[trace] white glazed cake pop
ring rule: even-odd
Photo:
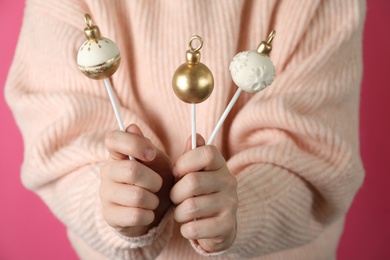
[[[98,27],[92,23],[92,19],[90,15],[86,14],[84,19],[87,26],[84,30],[85,35],[88,39],[80,48],[78,52],[77,58],[77,62],[81,71],[88,77],[94,79],[102,79],[107,78],[111,76],[115,73],[119,66],[121,57],[119,49],[117,45],[111,40],[107,38],[101,37],[100,31]]]
[[[230,70],[232,78],[235,84],[244,91],[252,93],[261,91],[273,82],[274,77],[275,73],[275,69],[273,64],[269,57],[261,54],[254,50],[247,51],[241,52],[234,57],[230,65]]]
[[[225,110],[213,131],[209,139],[207,144],[211,144],[226,118],[240,95],[242,91],[253,93],[258,92],[264,89],[273,82],[275,72],[275,68],[271,60],[267,55],[271,52],[272,48],[271,42],[275,36],[275,31],[272,31],[269,35],[267,41],[262,41],[258,46],[257,50],[251,50],[238,53],[233,59],[229,67],[233,81],[239,87],[232,99]]]

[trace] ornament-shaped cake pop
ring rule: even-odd
[[[95,25],[93,25],[92,17],[88,14],[85,14],[84,19],[87,26],[84,30],[85,35],[87,40],[80,48],[78,52],[77,58],[77,62],[82,73],[88,77],[92,79],[104,79],[108,78],[114,74],[118,68],[120,63],[121,58],[119,49],[117,45],[111,40],[107,38],[102,37],[99,28]]]
[[[264,89],[268,86],[272,84],[275,74],[275,68],[268,55],[272,50],[271,42],[275,36],[275,31],[273,31],[268,35],[267,41],[263,41],[258,45],[257,50],[251,50],[238,53],[233,59],[229,67],[233,81],[238,87],[238,89],[218,122],[210,137],[207,144],[211,144],[226,118],[239,97],[242,91],[253,93],[258,92]]]
[[[115,95],[110,82],[109,77],[113,75],[117,70],[119,66],[121,58],[118,46],[110,39],[102,37],[99,28],[93,24],[92,18],[89,14],[85,14],[84,19],[87,26],[84,31],[87,41],[83,43],[78,52],[77,59],[78,67],[83,74],[92,79],[99,80],[103,80],[105,84],[120,130],[125,132],[125,129],[119,110]],[[129,156],[130,160],[135,159],[131,156]]]
[[[214,87],[214,79],[211,72],[207,66],[200,62],[200,54],[199,50],[203,47],[203,40],[200,36],[194,35],[189,39],[189,49],[186,53],[186,58],[187,62],[178,67],[173,76],[172,85],[174,91],[178,98],[187,103],[191,104],[192,137],[192,149],[196,148],[196,104],[205,101],[211,94]],[[192,45],[195,40],[199,41],[200,43],[195,49]]]

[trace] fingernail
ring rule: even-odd
[[[154,159],[156,154],[155,155],[155,150],[152,148],[146,148],[144,155],[146,159],[150,161]]]

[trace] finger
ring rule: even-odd
[[[151,210],[147,210],[140,208],[127,207],[111,204],[111,206],[103,207],[103,214],[106,221],[112,227],[117,229],[129,227],[146,226],[152,223],[154,219],[154,212]]]
[[[215,216],[222,212],[224,209],[224,201],[216,194],[210,194],[212,195],[201,196],[197,197],[189,198],[185,200],[176,207],[174,211],[174,218],[177,222],[181,223],[185,223],[191,221],[195,219],[207,218]]]
[[[204,145],[206,146],[198,147],[188,152],[179,157],[175,164],[173,168],[173,173],[175,177],[180,178],[186,174],[190,172],[195,172],[205,170],[214,171],[219,169],[223,167],[226,163],[224,159],[216,147],[212,145]]]
[[[142,132],[139,127],[135,124],[131,124],[126,128],[126,132],[130,133],[135,134],[141,137],[145,137],[144,136]]]
[[[140,187],[134,185],[122,184],[118,183],[114,183],[107,187],[103,185],[100,190],[101,196],[99,196],[105,200],[103,203],[110,203],[128,207],[135,207],[149,210],[153,210],[157,208],[159,201],[158,197],[154,194]]]
[[[172,188],[170,193],[170,197],[173,203],[177,205],[181,203],[188,198],[201,195],[209,194],[221,191],[223,188],[223,182],[218,179],[219,176],[212,172],[194,172],[186,175],[175,184]]]
[[[235,227],[235,220],[234,216],[227,215],[225,216],[218,216],[214,217],[195,220],[184,224],[181,227],[181,233],[185,238],[190,239],[196,240],[203,239],[218,239],[223,240],[224,237],[229,235],[233,231]]]
[[[232,228],[229,228],[225,231],[223,236],[211,238],[209,239],[198,239],[197,241],[199,244],[201,248],[208,252],[218,252],[223,251],[229,248],[233,243],[235,239],[236,235],[236,230],[237,226],[236,222],[231,225],[228,225]]]
[[[141,163],[136,161],[123,160],[121,161],[116,161],[109,163],[102,169],[103,177],[107,176],[112,182],[135,185],[148,190],[151,192],[155,193],[160,190],[163,183],[162,177],[160,175]]]
[[[146,141],[151,142],[150,139],[146,138],[140,128],[135,124],[131,124],[127,127],[126,132],[131,133],[137,135],[141,137],[145,137],[145,140],[148,140]],[[162,152],[157,149],[157,155],[154,157],[157,157],[160,151],[160,153]]]
[[[111,160],[121,160],[125,159],[130,155],[142,161],[150,161],[154,159],[156,155],[155,147],[147,139],[136,134],[128,133],[120,131],[113,131],[108,133],[105,139],[105,143],[110,155]]]
[[[196,146],[198,147],[203,146],[205,145],[205,141],[203,137],[199,134],[196,134]],[[189,137],[187,140],[185,147],[184,153],[189,151],[192,150],[192,137]]]

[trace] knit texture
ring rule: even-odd
[[[358,136],[358,115],[359,95],[362,72],[362,34],[366,2],[357,0],[263,0],[185,0],[136,0],[132,1],[74,0],[27,0],[22,30],[14,59],[5,88],[6,98],[23,136],[25,148],[22,175],[23,184],[41,197],[56,216],[67,226],[70,239],[81,259],[198,259],[211,255],[182,237],[171,213],[167,213],[160,225],[142,237],[129,239],[118,235],[103,219],[98,191],[100,183],[99,170],[109,155],[104,144],[105,133],[118,128],[103,82],[86,78],[77,68],[76,57],[78,49],[85,40],[83,16],[86,12],[90,13],[104,36],[116,42],[121,50],[122,61],[119,69],[111,79],[117,96],[125,126],[135,122],[153,143],[166,152],[174,162],[183,151],[185,142],[190,135],[190,106],[176,97],[171,86],[172,76],[177,67],[184,62],[189,38],[196,34],[203,37],[202,60],[214,74],[215,87],[211,96],[197,107],[197,131],[207,139],[237,88],[232,82],[228,68],[231,60],[237,52],[255,48],[275,28],[276,33],[270,57],[276,68],[274,84],[257,94],[242,93],[214,142],[226,159],[230,170],[238,179],[238,232],[233,246],[225,252],[216,253],[220,258],[293,259],[334,259],[343,224],[344,217],[364,177],[359,151]]]

